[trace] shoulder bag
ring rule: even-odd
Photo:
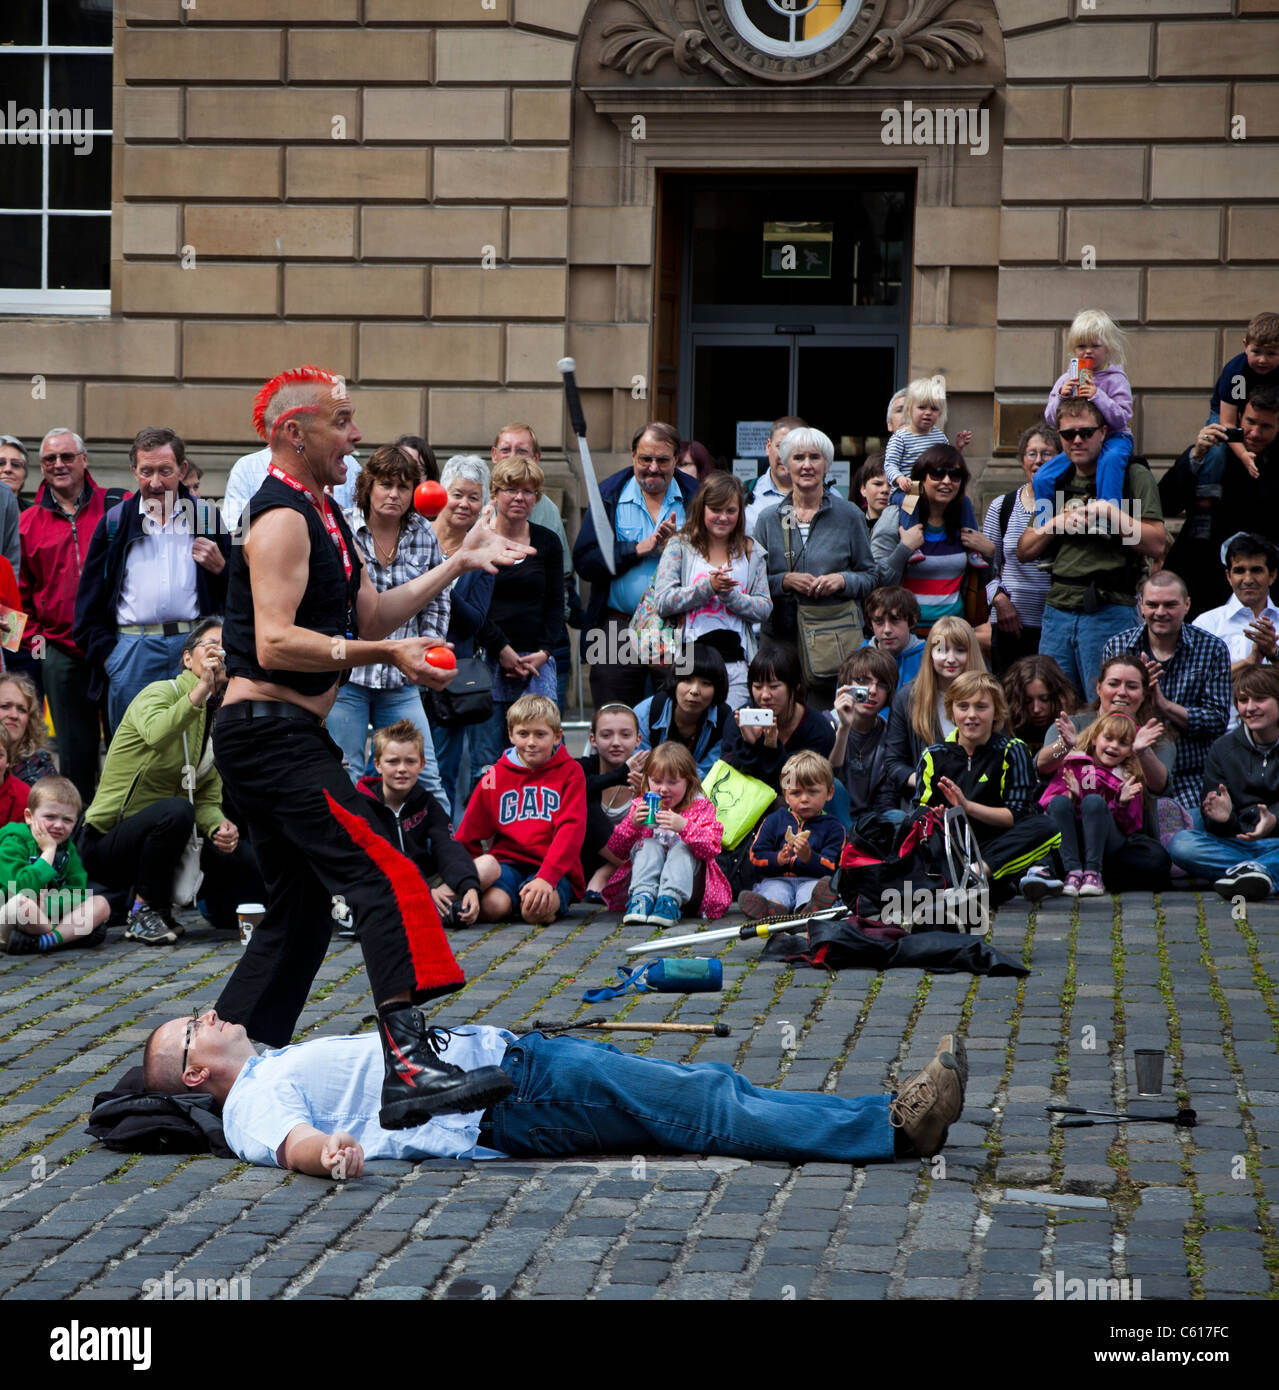
[[[806,604],[797,600],[796,607],[799,654],[806,684],[811,688],[814,684],[827,682],[835,678],[843,661],[861,647],[863,639],[863,619],[860,607],[855,599],[832,604]],[[791,513],[786,510],[781,519],[785,540],[787,573],[794,571],[792,550],[793,534]]]

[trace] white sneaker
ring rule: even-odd
[[[1037,904],[1045,898],[1062,894],[1064,885],[1062,880],[1053,876],[1047,865],[1035,865],[1030,868],[1023,877],[1020,884],[1021,895],[1033,904]]]
[[[1244,861],[1230,868],[1227,874],[1215,881],[1214,887],[1224,898],[1242,897],[1247,901],[1260,901],[1275,892],[1275,885],[1266,869],[1257,861]]]

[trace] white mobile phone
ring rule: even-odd
[[[738,711],[738,719],[739,727],[771,727],[776,723],[773,709],[753,708],[743,708]]]

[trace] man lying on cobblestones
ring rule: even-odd
[[[243,1160],[322,1176],[357,1177],[366,1157],[390,1159],[536,1157],[612,1153],[700,1153],[768,1160],[864,1163],[933,1156],[962,1112],[968,1066],[962,1037],[943,1035],[933,1060],[896,1093],[845,1098],[830,1094],[757,1088],[723,1063],[679,1064],[620,1052],[609,1044],[535,1032],[518,1037],[505,1029],[476,1025],[460,1030],[433,1029],[443,1059],[466,1070],[498,1064],[513,1081],[514,1091],[485,1111],[437,1115],[419,1127],[389,1132],[378,1124],[382,1075],[381,1048],[377,1034],[321,1038],[260,1054],[241,1025],[228,1023],[213,1011],[168,1021],[153,1032],[144,1051],[145,1086],[165,1093],[206,1092],[222,1106],[226,1141]]]

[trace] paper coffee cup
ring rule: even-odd
[[[258,903],[243,903],[236,907],[240,938],[242,945],[247,945],[255,928],[261,921],[266,911],[265,905]]]

